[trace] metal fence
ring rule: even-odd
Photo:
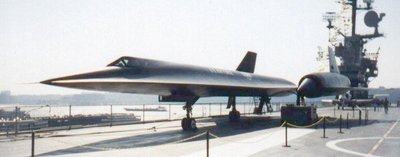
[[[160,104],[152,105],[148,104],[138,105],[123,105],[116,104],[112,105],[12,105],[6,105],[0,106],[0,135],[17,134],[20,132],[29,132],[33,130],[40,131],[76,128],[111,125],[109,126],[117,125],[138,123],[142,123],[182,119],[186,115],[186,111],[183,108],[183,104]],[[196,118],[203,117],[228,115],[231,109],[226,109],[226,103],[196,103],[193,108],[192,116]],[[247,103],[237,103],[236,108],[242,114],[253,114],[255,106],[258,106],[257,102],[251,102]],[[271,105],[273,112],[279,112],[281,106],[288,104],[289,103],[273,103]],[[266,107],[264,107],[264,114],[266,111]]]

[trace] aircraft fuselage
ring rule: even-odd
[[[158,95],[171,95],[194,96],[202,97],[211,96],[282,96],[295,93],[296,85],[288,81],[283,79],[259,75],[250,73],[195,66],[186,65],[160,61],[128,57],[125,57],[127,63],[117,62],[118,60],[110,64],[106,69],[92,72],[63,77],[42,81],[41,83],[58,86],[90,90],[129,93],[151,94]],[[119,60],[124,61],[123,57]]]

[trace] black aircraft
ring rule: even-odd
[[[128,93],[150,94],[159,95],[159,102],[185,102],[186,118],[182,118],[182,126],[183,130],[192,130],[196,129],[196,123],[195,119],[191,117],[192,111],[192,106],[200,97],[223,96],[228,97],[227,108],[233,107],[231,112],[230,110],[229,117],[230,121],[238,121],[240,117],[240,113],[236,110],[236,96],[259,97],[260,101],[259,107],[269,103],[270,97],[279,96],[284,96],[296,93],[296,85],[284,79],[253,74],[255,68],[256,58],[256,53],[248,52],[238,67],[235,71],[187,65],[133,57],[122,57],[111,63],[103,70],[52,79],[43,81],[40,83],[51,85],[73,88],[102,91]]]
[[[329,66],[330,72],[318,72],[309,74],[304,76],[300,79],[297,91],[297,104],[304,103],[304,97],[311,98],[326,96],[336,96],[344,94],[350,90],[358,90],[351,87],[350,79],[346,76],[340,74],[335,58],[334,52],[333,52],[332,48],[328,47],[328,52]]]

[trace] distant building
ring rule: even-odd
[[[1,91],[0,94],[0,104],[6,104],[11,102],[11,91],[7,91],[9,90],[5,91]]]

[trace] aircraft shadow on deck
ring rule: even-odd
[[[197,120],[199,128],[198,130],[189,132],[180,130],[158,132],[157,130],[153,133],[149,133],[124,137],[113,139],[105,140],[81,146],[58,150],[37,155],[40,156],[47,156],[80,153],[102,151],[102,149],[122,149],[137,148],[151,146],[156,146],[160,145],[167,144],[180,140],[185,139],[204,132],[208,130],[214,134],[220,137],[224,137],[236,135],[244,133],[248,133],[265,129],[276,127],[280,125],[281,120],[276,118],[266,117],[242,117],[241,122],[228,122],[227,117],[217,117],[219,118],[205,119],[201,119]],[[201,127],[202,123],[206,123],[209,122],[215,122],[216,125],[210,126]],[[205,135],[192,140],[186,141],[184,142],[190,142],[202,140],[205,140]]]

